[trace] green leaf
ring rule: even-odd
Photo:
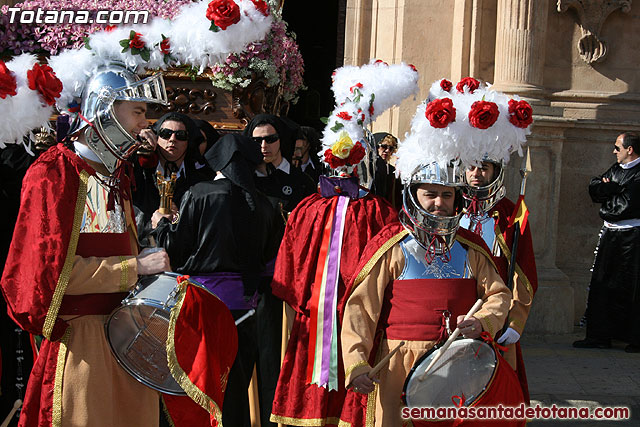
[[[136,55],[140,54],[140,50],[139,49],[134,47],[135,48],[131,48],[131,53],[132,55]]]
[[[162,40],[165,40],[166,38],[167,37],[163,34],[161,34]]]
[[[130,35],[129,39],[133,39],[135,37],[136,33],[134,30],[132,30],[130,31]]]
[[[211,23],[209,30],[215,32],[219,32],[220,30],[221,29],[217,26],[215,24],[212,20]]]
[[[322,123],[326,125],[327,123],[328,125],[328,119],[329,121],[328,117],[320,117],[319,119]]]
[[[168,55],[164,55],[164,56],[163,60],[165,64],[169,65],[170,63],[170,56]]]
[[[120,40],[119,44],[123,47],[128,48],[129,46],[129,40],[127,39],[122,39],[124,40]]]
[[[90,39],[87,35],[87,37],[84,37],[84,47],[89,50],[91,50],[90,44],[89,43]]]
[[[149,61],[150,59],[150,50],[147,48],[146,48],[142,50],[141,49],[140,54],[141,58],[145,61]]]
[[[338,131],[344,127],[344,125],[343,124],[338,122],[331,128],[330,128],[332,131],[337,133]]]
[[[126,47],[120,52],[123,53],[127,52],[129,48],[127,47]]]

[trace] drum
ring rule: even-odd
[[[428,374],[422,379],[423,373],[434,357],[436,348],[432,349],[419,359],[410,372],[405,382],[402,398],[407,407],[453,407],[457,402],[457,405],[471,406],[481,398],[494,377],[497,365],[497,357],[494,348],[483,341],[471,339],[455,340],[430,370]]]
[[[417,361],[406,379],[402,397],[405,404],[410,407],[450,408],[454,406],[494,407],[500,404],[506,407],[516,407],[525,402],[521,387],[516,374],[506,361],[495,349],[493,345],[481,340],[463,339],[454,341],[429,371],[427,375],[421,378],[425,370],[435,355],[434,348]],[[523,427],[527,421],[523,419],[502,420],[498,419],[456,419],[451,425],[470,427],[498,426],[503,427]],[[449,424],[439,421],[429,421],[416,419],[412,421],[415,426],[444,426]]]
[[[168,367],[166,347],[171,310],[176,304],[179,289],[177,279],[180,275],[173,273],[164,273],[141,277],[135,287],[121,305],[113,311],[105,324],[106,336],[115,357],[122,367],[140,382],[160,392],[175,395],[182,395],[186,394],[174,379]],[[190,283],[205,289],[201,284],[189,279]]]

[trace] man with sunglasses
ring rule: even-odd
[[[627,132],[619,135],[615,142],[613,151],[618,161],[601,176],[592,178],[589,187],[589,192],[593,202],[601,204],[599,215],[604,221],[596,251],[585,316],[587,324],[586,338],[572,343],[575,348],[611,348],[611,339],[619,339],[629,343],[624,350],[630,353],[640,353],[640,137],[637,133]]]
[[[165,179],[169,179],[174,172],[177,176],[173,198],[174,204],[172,214],[176,213],[182,196],[187,189],[198,182],[213,178],[214,174],[206,164],[198,148],[205,139],[192,118],[180,113],[172,112],[164,115],[156,121],[152,127],[141,131],[141,136],[152,151],[150,155],[139,155],[134,169],[137,187],[133,195],[139,234],[142,243],[147,243],[146,239],[151,229],[151,222],[157,223],[161,217],[160,213],[155,214],[155,221],[151,218],[159,208],[160,202],[160,196],[157,187],[157,173],[161,174]]]

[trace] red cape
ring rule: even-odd
[[[273,404],[271,421],[291,425],[336,425],[345,399],[344,372],[339,343],[338,390],[329,392],[324,388],[306,382],[310,318],[310,302],[322,238],[322,231],[327,221],[332,221],[331,198],[325,198],[318,194],[312,194],[303,200],[290,215],[277,258],[272,286],[273,294],[284,300],[296,310],[296,314],[280,375]],[[387,224],[397,221],[397,212],[386,200],[371,194],[363,198],[350,201],[347,209],[341,258],[338,292],[338,319],[342,318],[347,280],[354,274],[361,254],[367,243]]]
[[[87,179],[96,172],[85,162],[60,143],[41,155],[28,170],[23,181],[19,214],[1,282],[2,291],[7,302],[9,315],[23,329],[34,335],[42,335],[51,340],[60,340],[68,324],[57,318],[58,310],[68,283],[79,234],[79,222],[84,211]]]

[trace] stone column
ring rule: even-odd
[[[549,12],[548,0],[498,0],[497,13],[494,86],[499,90],[525,95],[529,94],[534,96],[542,90],[547,24],[547,17]]]

